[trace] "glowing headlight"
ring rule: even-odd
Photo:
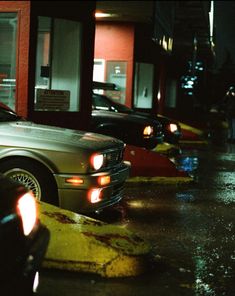
[[[175,132],[179,129],[178,128],[177,124],[173,123],[171,123],[170,122],[169,127],[170,132],[174,133]]]
[[[18,207],[19,213],[21,217],[23,225],[23,230],[25,235],[27,236],[32,230],[36,222],[37,218],[37,213],[36,202],[34,197],[32,193],[28,192],[27,191],[18,201]]]
[[[100,188],[95,188],[91,189],[88,193],[88,198],[91,203],[96,203],[101,201],[102,199],[102,189]]]
[[[102,154],[95,154],[91,156],[91,164],[93,169],[98,170],[103,166],[104,160],[104,155]]]
[[[151,126],[147,126],[144,128],[143,135],[145,136],[149,136],[153,135],[153,127]]]

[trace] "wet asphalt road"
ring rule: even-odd
[[[194,163],[194,172],[195,180],[192,184],[176,185],[129,185],[126,189],[124,201],[115,211],[111,211],[101,215],[101,220],[119,225],[124,225],[129,229],[150,242],[152,246],[153,259],[147,273],[140,276],[131,278],[107,279],[94,275],[90,275],[58,271],[44,270],[41,273],[40,287],[37,296],[73,296],[77,295],[84,296],[117,296],[188,295],[235,295],[235,148],[235,144],[211,144],[201,149],[184,150],[180,157],[181,163],[186,160],[188,168]]]

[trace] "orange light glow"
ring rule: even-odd
[[[76,177],[71,177],[73,178],[69,178],[64,181],[67,183],[69,183],[76,186],[79,185],[80,185],[84,183],[83,179]]]
[[[100,176],[98,179],[98,184],[102,186],[104,186],[110,184],[111,178],[110,180],[110,176]]]
[[[143,135],[146,136],[151,136],[153,133],[153,127],[151,126],[147,126],[144,128]]]
[[[22,221],[23,225],[23,230],[25,235],[27,236],[32,230],[36,222],[37,216],[37,210],[35,198],[31,192],[27,192],[29,193],[25,193],[19,200],[18,203],[18,207],[19,213],[21,216]]]
[[[172,123],[169,125],[169,129],[172,133],[178,130],[178,128],[176,124]]]
[[[101,201],[102,200],[101,195],[102,197],[102,189],[98,188],[93,188],[95,189],[91,189],[88,194],[88,198],[91,203],[96,203]]]
[[[102,166],[104,162],[104,155],[100,154],[93,154],[91,157],[91,161],[90,159],[92,167],[96,170],[99,170]]]

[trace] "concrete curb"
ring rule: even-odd
[[[180,154],[181,152],[180,146],[178,145],[172,144],[165,142],[162,143],[157,145],[157,147],[153,149],[153,151],[164,154]]]
[[[66,210],[42,202],[38,202],[39,206],[39,217],[42,223],[47,226],[50,231],[50,241],[46,255],[42,267],[89,273],[95,273],[104,277],[121,277],[136,276],[145,272],[148,265],[148,261],[151,249],[149,244],[139,237],[125,228],[106,223]]]
[[[177,185],[179,184],[190,183],[194,182],[194,181],[193,177],[156,177],[144,177],[139,176],[135,177],[133,177],[126,180],[128,181],[126,181],[128,185],[130,184],[137,183],[141,184],[142,183],[159,183],[160,185],[169,184],[173,184]]]
[[[206,140],[193,140],[195,141],[191,140],[181,140],[178,142],[182,145],[183,144],[198,145],[209,145],[209,142]]]

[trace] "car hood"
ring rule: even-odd
[[[140,114],[132,113],[125,113],[109,111],[99,110],[93,110],[92,113],[92,118],[108,118],[114,120],[124,122],[122,121],[129,122],[134,122],[145,125],[147,124],[152,125],[154,124],[158,126],[159,127],[161,127],[161,123],[159,121],[149,117],[149,118]]]
[[[121,146],[123,145],[123,142],[115,138],[94,133],[57,127],[46,125],[38,124],[28,121],[19,121],[15,122],[0,123],[0,131],[1,145],[11,145],[23,147],[55,149],[67,150],[70,146],[70,150],[74,147],[85,148],[88,150],[97,150],[110,149],[114,147]]]
[[[149,113],[137,111],[134,111],[135,113],[139,115],[142,114],[142,116],[145,116],[149,118],[154,118],[158,120],[163,124],[175,123],[175,124],[179,125],[179,123],[175,120],[160,114],[154,115],[153,115]]]

